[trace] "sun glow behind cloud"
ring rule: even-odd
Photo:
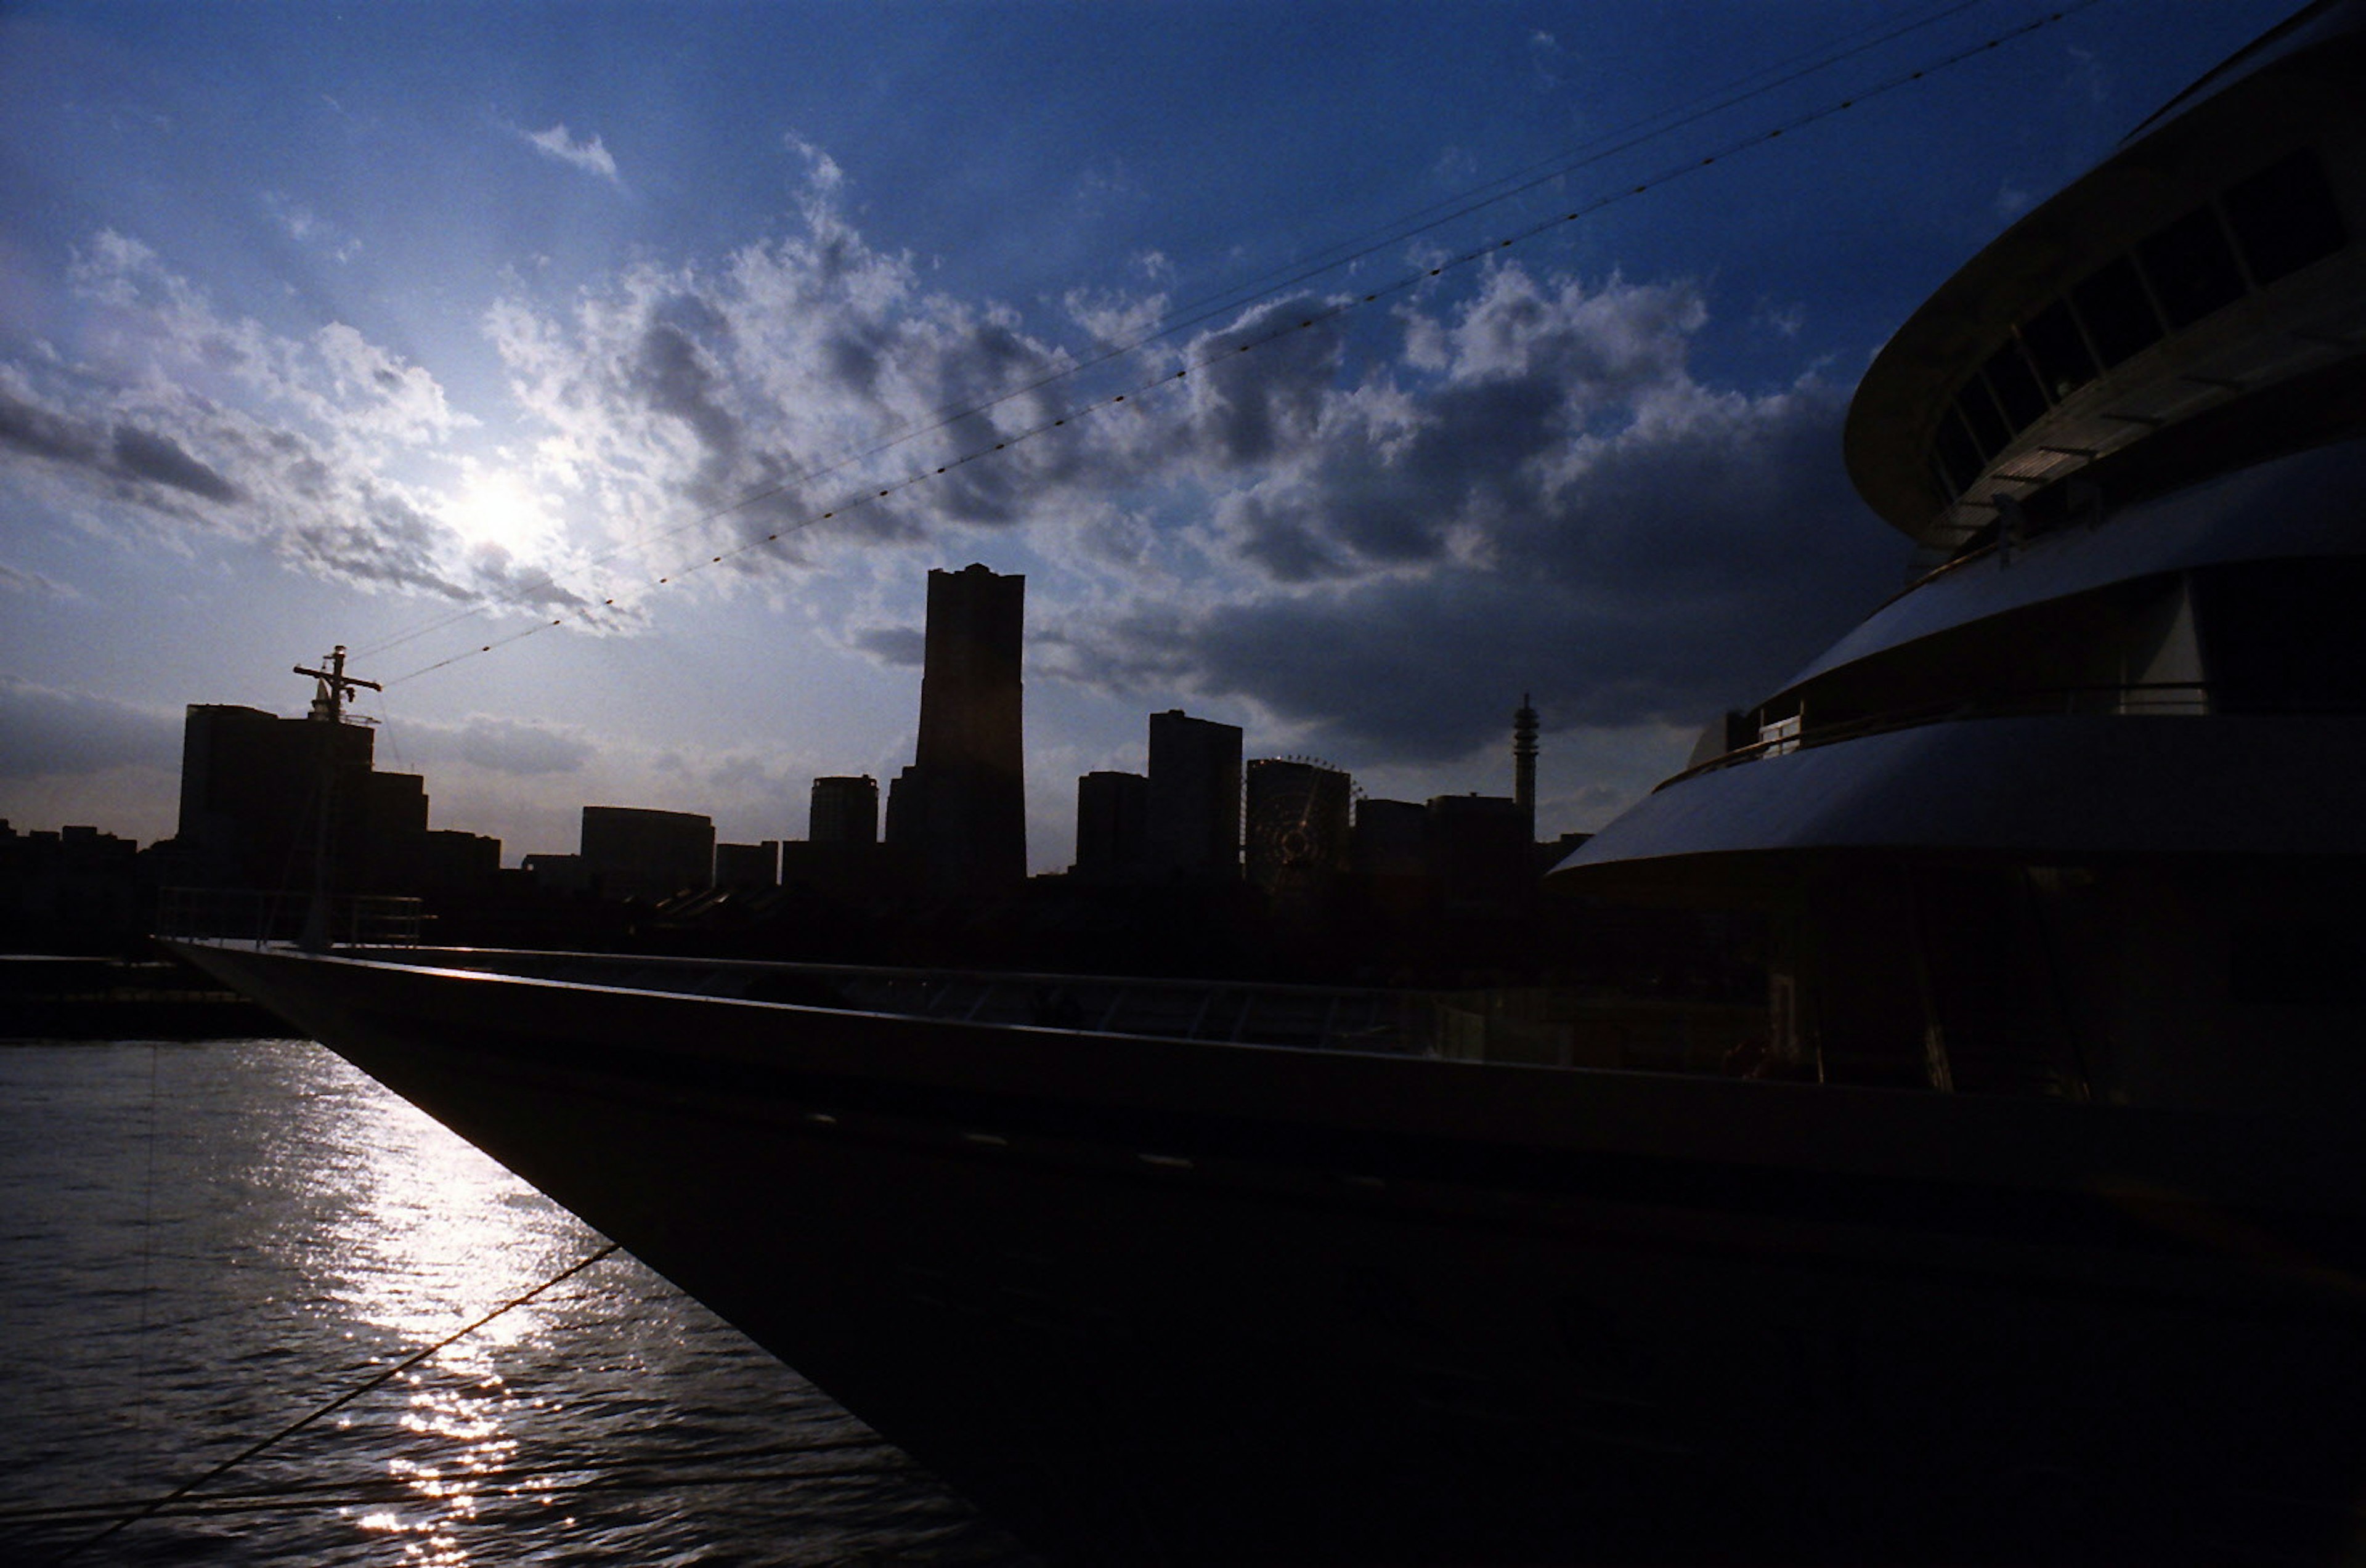
[[[1249,727],[1252,748],[1323,752],[1398,795],[1499,785],[1508,705],[1531,689],[1546,716],[1546,795],[1632,790],[1677,764],[1702,720],[1757,694],[1896,581],[1895,554],[1845,489],[1836,428],[1856,366],[2024,192],[2043,192],[2290,0],[2121,0],[2173,26],[2073,20],[1742,159],[1688,157],[1907,63],[1897,51],[1634,160],[1536,197],[1556,212],[1678,164],[1699,172],[1479,265],[1421,276],[1463,241],[1392,244],[1257,304],[1245,285],[1617,126],[1855,35],[1831,7],[1711,6],[1715,28],[1623,1],[1550,19],[1294,6],[1287,49],[1249,12],[1064,7],[869,13],[625,5],[572,17],[567,47],[435,8],[355,8],[316,27],[247,26],[239,9],[32,0],[0,17],[0,186],[26,172],[0,212],[0,572],[20,732],[0,736],[0,815],[44,824],[130,744],[91,694],[134,691],[166,720],[184,701],[277,702],[286,666],[342,640],[396,690],[381,747],[431,761],[438,823],[557,850],[587,797],[709,811],[737,838],[794,834],[806,773],[891,771],[908,757],[923,572],[975,559],[1029,575],[1030,743],[1041,752],[1042,869],[1063,863],[1073,772],[1140,763],[1143,712],[1179,705]],[[1991,0],[1899,43],[1915,60],[2036,15],[2044,0]],[[1187,324],[1124,362],[1064,379],[1065,368],[1152,332],[1173,311]],[[170,722],[131,723],[143,776],[169,777]],[[250,69],[321,90],[226,96],[218,84]],[[1121,386],[1124,405],[1062,419]]]
[[[483,467],[471,460],[464,464],[463,477],[454,496],[440,515],[469,552],[496,549],[514,560],[527,561],[550,555],[563,539],[563,530],[550,510],[547,497],[513,469]]]

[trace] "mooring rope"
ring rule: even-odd
[[[455,1343],[621,1249],[619,1244],[612,1242],[430,1346],[375,1375],[287,1426],[254,1444],[185,1483],[118,1517],[103,1529],[68,1549],[59,1561],[70,1561],[129,1527],[159,1512],[200,1487],[240,1466],[281,1441],[431,1358]]]

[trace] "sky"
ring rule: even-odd
[[[2213,64],[2292,9],[2289,0],[1401,0],[455,5],[0,3],[0,813],[20,831],[85,822],[147,842],[174,833],[183,711],[195,702],[302,712],[311,686],[290,671],[347,644],[385,766],[425,774],[434,825],[500,836],[507,858],[574,849],[583,804],[704,811],[727,840],[802,837],[814,775],[894,773],[912,760],[926,572],[975,562],[1026,574],[1030,861],[1041,872],[1069,862],[1077,774],[1144,766],[1147,714],[1176,707],[1244,727],[1246,755],[1321,758],[1380,798],[1510,792],[1510,714],[1527,694],[1542,715],[1538,831],[1593,830],[1682,764],[1704,724],[1769,692],[1903,583],[1910,547],[1850,491],[1839,435],[1853,385],[1891,331],[1966,258]]]

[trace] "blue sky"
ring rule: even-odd
[[[21,829],[85,820],[148,840],[172,832],[183,705],[233,701],[296,713],[310,693],[287,670],[342,641],[382,682],[380,762],[426,773],[434,824],[500,835],[509,854],[570,849],[586,802],[708,811],[726,838],[801,837],[812,775],[893,772],[910,760],[925,571],[975,561],[1028,574],[1031,856],[1039,870],[1066,863],[1078,773],[1143,766],[1146,713],[1177,706],[1245,726],[1249,755],[1319,754],[1385,797],[1508,789],[1508,715],[1526,690],[1544,713],[1540,829],[1592,829],[1681,762],[1700,726],[1799,666],[1900,581],[1907,550],[1847,490],[1837,445],[1848,392],[1889,331],[1971,252],[2287,6],[2282,0],[2101,0],[1894,92],[1870,89],[2053,14],[2030,1],[1295,4],[0,5],[0,811]],[[1431,268],[1641,183],[1651,186],[1470,262]],[[1847,98],[1862,102],[1701,166],[1700,160]],[[1527,192],[1422,226],[1525,179]]]

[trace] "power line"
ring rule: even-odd
[[[1891,27],[1865,28],[1845,48],[1803,52],[1734,79],[1698,99],[1636,119],[1560,153],[1528,164],[1260,274],[1236,286],[1188,301],[1159,317],[1144,333],[971,404],[939,410],[921,422],[896,427],[883,439],[774,485],[585,558],[571,570],[588,570],[720,519],[799,485],[823,479],[1125,357],[1269,295],[1339,271],[1399,243],[1503,204],[1583,169],[1989,2],[1951,0],[1921,17]],[[560,587],[556,570],[490,599],[448,612],[419,626],[355,650],[362,657],[383,653],[491,610]]]
[[[900,479],[868,486],[828,509],[698,560],[688,560],[644,587],[670,586],[695,573],[778,543],[783,537],[861,510],[970,465],[1188,379],[1190,373],[1233,359],[1418,288],[1440,276],[1497,256],[1587,217],[1885,96],[2058,23],[2101,1],[2076,0],[2061,8],[1767,128],[1736,139],[1704,155],[1674,164],[1493,240],[1470,247],[1358,295],[1340,296],[1269,332],[1187,361],[1181,367],[1128,386],[1123,391],[1071,406],[1055,416]],[[392,678],[386,684],[402,683],[504,648],[580,617],[561,615]],[[796,479],[778,482],[595,559],[597,565],[641,544],[661,540],[783,494]],[[389,649],[421,634],[414,633],[377,646]]]
[[[274,1433],[255,1442],[183,1484],[114,1518],[107,1527],[68,1549],[62,1561],[80,1555],[128,1527],[175,1505],[193,1492],[434,1355],[509,1312],[528,1303],[546,1292],[620,1250],[620,1244],[611,1242],[424,1348],[365,1381]]]

